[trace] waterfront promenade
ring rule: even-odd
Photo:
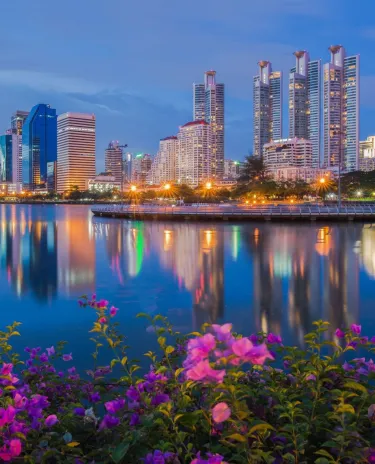
[[[202,205],[168,206],[168,207],[148,205],[128,205],[96,206],[91,209],[95,216],[144,220],[162,220],[166,219],[173,220],[229,220],[234,221],[269,220],[308,220],[312,221],[321,220],[371,220],[375,219],[375,204],[370,204],[349,206],[345,205],[340,208],[335,205],[276,205],[235,205],[218,204],[214,205]]]

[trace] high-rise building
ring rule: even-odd
[[[95,151],[96,145],[96,119],[94,114],[76,113],[69,112],[59,115],[57,122],[57,143],[58,147],[57,162],[57,190],[59,194],[70,190],[75,187],[82,191],[86,190],[88,179],[95,177],[96,167]]]
[[[345,50],[341,45],[330,46],[331,58],[331,62],[324,65],[323,71],[324,91],[324,165],[327,167],[337,167],[340,159],[341,167],[347,171],[353,171],[358,169],[359,153],[359,90],[360,86],[359,65],[359,55],[346,57]]]
[[[111,173],[117,183],[122,184],[123,182],[123,148],[119,146],[119,141],[113,141],[109,143],[108,147],[105,151],[105,172]]]
[[[320,118],[321,108],[320,85],[320,72],[321,64],[320,60],[311,61],[308,52],[304,51],[296,51],[294,54],[296,58],[296,66],[290,70],[289,81],[289,138],[304,138],[311,141],[313,149],[313,167],[316,168],[320,166]]]
[[[11,134],[0,135],[0,182],[6,182],[13,183],[13,172],[14,168],[17,169],[17,165],[13,167],[13,135]]]
[[[243,165],[241,162],[228,159],[224,160],[224,179],[236,179],[240,177]]]
[[[292,139],[284,139],[275,141],[264,145],[263,154],[263,159],[267,170],[270,170],[282,167],[312,167],[312,145],[310,140],[294,138]]]
[[[138,154],[132,159],[131,168],[131,181],[137,184],[142,185],[146,184],[147,179],[149,174],[151,170],[152,162],[152,158],[150,154]]]
[[[259,74],[253,78],[253,154],[261,157],[264,144],[277,140],[282,138],[282,72],[272,72],[271,62],[266,61],[259,61]]]
[[[56,161],[57,157],[57,121],[56,110],[45,104],[39,104],[33,107],[23,124],[22,131],[22,180],[23,188],[29,190],[35,190],[46,189],[47,185],[47,163]]]
[[[212,130],[210,124],[202,120],[190,122],[180,127],[178,134],[178,143],[176,165],[176,176],[179,184],[187,184],[193,186],[197,186],[201,183],[211,178],[212,156],[212,151],[211,147],[212,141]]]
[[[176,136],[170,136],[160,140],[159,145],[159,150],[156,155],[152,163],[150,175],[150,183],[155,185],[159,185],[163,183],[163,182],[174,181],[176,180],[176,161],[178,140]]]
[[[18,151],[18,156],[16,176],[14,182],[21,184],[22,182],[22,132],[24,123],[29,114],[30,113],[26,111],[18,110],[11,116],[11,131],[14,136],[18,136],[16,141],[13,137],[13,146],[14,156],[16,156],[16,151]]]
[[[193,91],[193,114],[194,120],[203,120],[211,125],[212,140],[211,175],[212,179],[219,179],[223,177],[224,173],[224,84],[216,83],[216,71],[207,71],[204,76],[204,84],[194,84]]]
[[[364,141],[359,141],[359,170],[368,172],[375,170],[375,136],[370,136]]]

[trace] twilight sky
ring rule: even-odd
[[[129,144],[129,151],[156,153],[160,138],[177,133],[178,126],[192,119],[192,83],[202,81],[205,69],[216,69],[218,80],[226,84],[226,158],[242,159],[252,147],[252,76],[256,74],[258,60],[271,60],[274,69],[284,71],[284,136],[287,136],[287,72],[294,63],[293,50],[308,49],[312,58],[322,58],[323,62],[329,61],[328,45],[341,43],[349,54],[361,53],[361,138],[375,134],[375,28],[374,24],[375,6],[374,0],[233,0],[65,0],[61,2],[53,0],[19,0],[3,4],[0,32],[1,65],[0,70],[0,132],[8,128],[11,114],[17,109],[29,110],[36,103],[48,103],[60,113],[67,111],[94,112],[97,117],[97,162],[99,170],[103,168],[104,150],[110,140],[116,139]]]

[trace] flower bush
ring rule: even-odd
[[[369,339],[361,334],[361,327],[354,324],[348,329],[339,328],[332,334],[328,323],[321,321],[315,322],[315,330],[305,337],[306,350],[284,346],[280,336],[262,333],[245,336],[233,333],[231,324],[204,326],[201,333],[195,332],[186,336],[176,333],[164,317],[142,314],[154,328],[160,349],[157,353],[149,351],[145,354],[151,367],[143,373],[141,365],[128,357],[128,346],[116,323],[117,309],[94,295],[79,302],[81,308],[92,308],[96,314],[91,333],[94,346],[92,370],[79,373],[74,366],[74,354],[68,352],[63,342],[45,349],[25,347],[26,356],[15,353],[10,345],[12,337],[19,335],[17,322],[0,333],[0,430],[1,434],[0,459],[4,462],[45,463],[143,463],[147,464],[304,463],[356,463],[375,462],[375,365],[370,356],[375,350],[375,337]],[[113,358],[109,366],[99,366],[100,352],[105,346],[112,350]]]

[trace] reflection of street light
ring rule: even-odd
[[[137,187],[134,185],[131,186],[131,191],[134,192],[137,190]]]

